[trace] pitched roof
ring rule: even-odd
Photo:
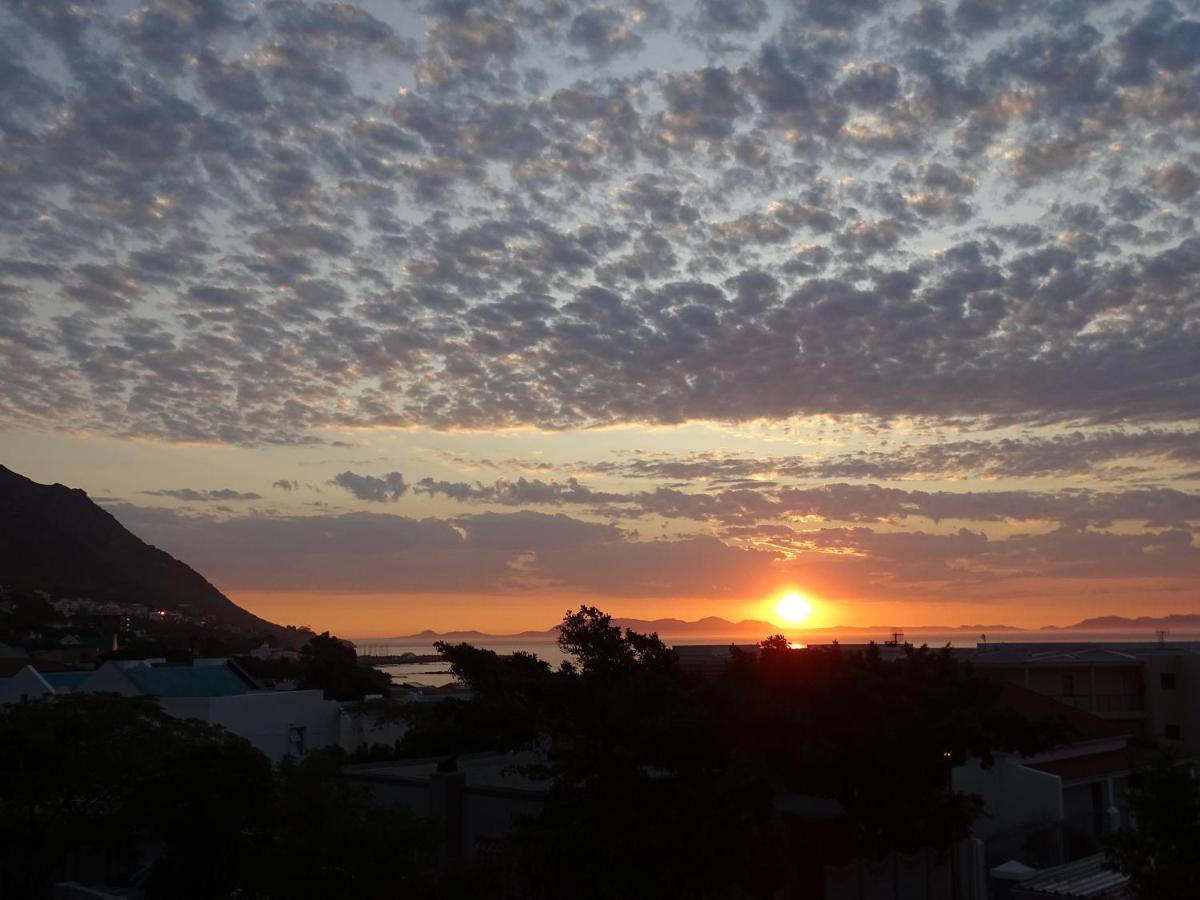
[[[1003,682],[1000,700],[1001,705],[1031,718],[1063,719],[1075,734],[1077,742],[1132,735],[1133,730],[1128,722],[1101,718],[1076,707],[1061,703],[1048,696],[1009,682]]]
[[[144,694],[163,697],[211,697],[247,694],[254,687],[241,677],[229,665],[192,667],[174,666],[133,666],[123,669],[123,674]]]
[[[1058,776],[1065,781],[1070,781],[1116,775],[1128,772],[1139,766],[1150,764],[1161,756],[1161,752],[1153,748],[1132,746],[1117,750],[1083,755],[1065,759],[1034,763],[1025,763],[1026,767],[1034,769]]]

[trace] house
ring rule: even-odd
[[[322,690],[264,690],[231,659],[196,659],[191,666],[166,665],[164,660],[110,660],[94,671],[40,671],[40,662],[16,668],[10,677],[0,677],[0,704],[22,702],[43,696],[76,693],[111,693],[126,696],[153,696],[170,716],[196,719],[222,727],[247,739],[272,759],[301,755],[310,749],[337,746],[350,751],[375,743],[391,743],[403,736],[407,726],[403,721],[382,723],[354,705],[325,699]]]
[[[956,657],[971,662],[980,673],[1024,687],[1107,720],[1123,722],[1140,734],[1192,756],[1200,756],[1200,642],[1155,642],[990,643],[954,650]]]
[[[287,648],[277,647],[273,647],[265,641],[261,645],[249,651],[249,656],[263,661],[276,660],[287,660],[296,661],[302,658],[302,654],[298,651]]]
[[[986,841],[989,865],[1013,859],[1037,868],[1068,861],[1096,851],[1100,835],[1118,829],[1127,819],[1125,792],[1131,772],[1156,760],[1161,752],[1133,742],[1134,724],[1102,718],[1074,706],[1063,704],[1030,689],[1006,683],[1000,703],[1032,719],[1060,719],[1072,735],[1064,743],[1045,752],[1025,757],[1012,754],[997,754],[994,766],[986,770],[976,759],[954,769],[951,778],[954,789],[983,798],[984,813],[973,825],[974,834]]]
[[[26,663],[6,677],[0,677],[0,705],[5,705],[26,702],[31,699],[53,693],[53,689],[39,672],[30,665]]]

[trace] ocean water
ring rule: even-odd
[[[1001,631],[986,635],[986,643],[1053,643],[1076,642],[1116,643],[1153,643],[1159,640],[1156,632]],[[480,637],[465,640],[476,646],[492,650],[502,655],[520,651],[532,653],[556,667],[568,657],[550,637],[515,640],[501,637],[489,638]],[[446,665],[440,662],[379,666],[381,670],[391,674],[396,682],[407,682],[440,687],[454,681]],[[797,632],[789,638],[798,643],[826,644],[836,640],[844,644],[884,643],[892,638],[892,633],[884,630],[841,631]],[[434,654],[434,638],[417,641],[401,641],[365,638],[354,640],[359,652],[368,655]],[[914,632],[905,634],[904,640],[915,645],[976,647],[984,637],[982,633],[955,630],[944,632]],[[754,643],[756,639],[743,635],[725,635],[673,637],[663,634],[663,641],[669,645],[744,644]],[[1167,643],[1200,640],[1200,633],[1173,633],[1167,637]]]

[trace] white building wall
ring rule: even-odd
[[[976,836],[984,839],[1012,828],[1044,820],[1061,820],[1064,814],[1062,785],[1060,777],[1021,765],[1017,760],[1000,758],[991,769],[984,769],[976,759],[952,770],[952,784],[955,790],[980,795],[985,803],[984,813],[976,822],[973,829]]]
[[[232,696],[207,698],[208,709],[205,720],[244,737],[274,760],[302,751],[339,745],[341,708],[336,701],[326,701],[321,690],[258,692]],[[183,711],[186,706],[173,699],[163,698],[162,705],[167,712],[174,715],[173,706]],[[186,701],[194,698],[178,698]]]

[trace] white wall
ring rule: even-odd
[[[339,745],[341,708],[337,702],[325,700],[321,690],[297,691],[259,692],[223,697],[201,698],[160,698],[161,705],[168,714],[182,718],[198,718],[211,724],[219,725],[247,739],[274,761],[294,753],[297,747],[290,737],[296,727],[304,729],[303,750]]]
[[[952,784],[955,790],[981,795],[985,804],[984,814],[974,824],[973,831],[977,837],[984,838],[1022,825],[1047,819],[1061,820],[1063,816],[1062,789],[1061,779],[1057,776],[1026,767],[1014,759],[998,758],[992,769],[983,769],[976,759],[952,770]]]

